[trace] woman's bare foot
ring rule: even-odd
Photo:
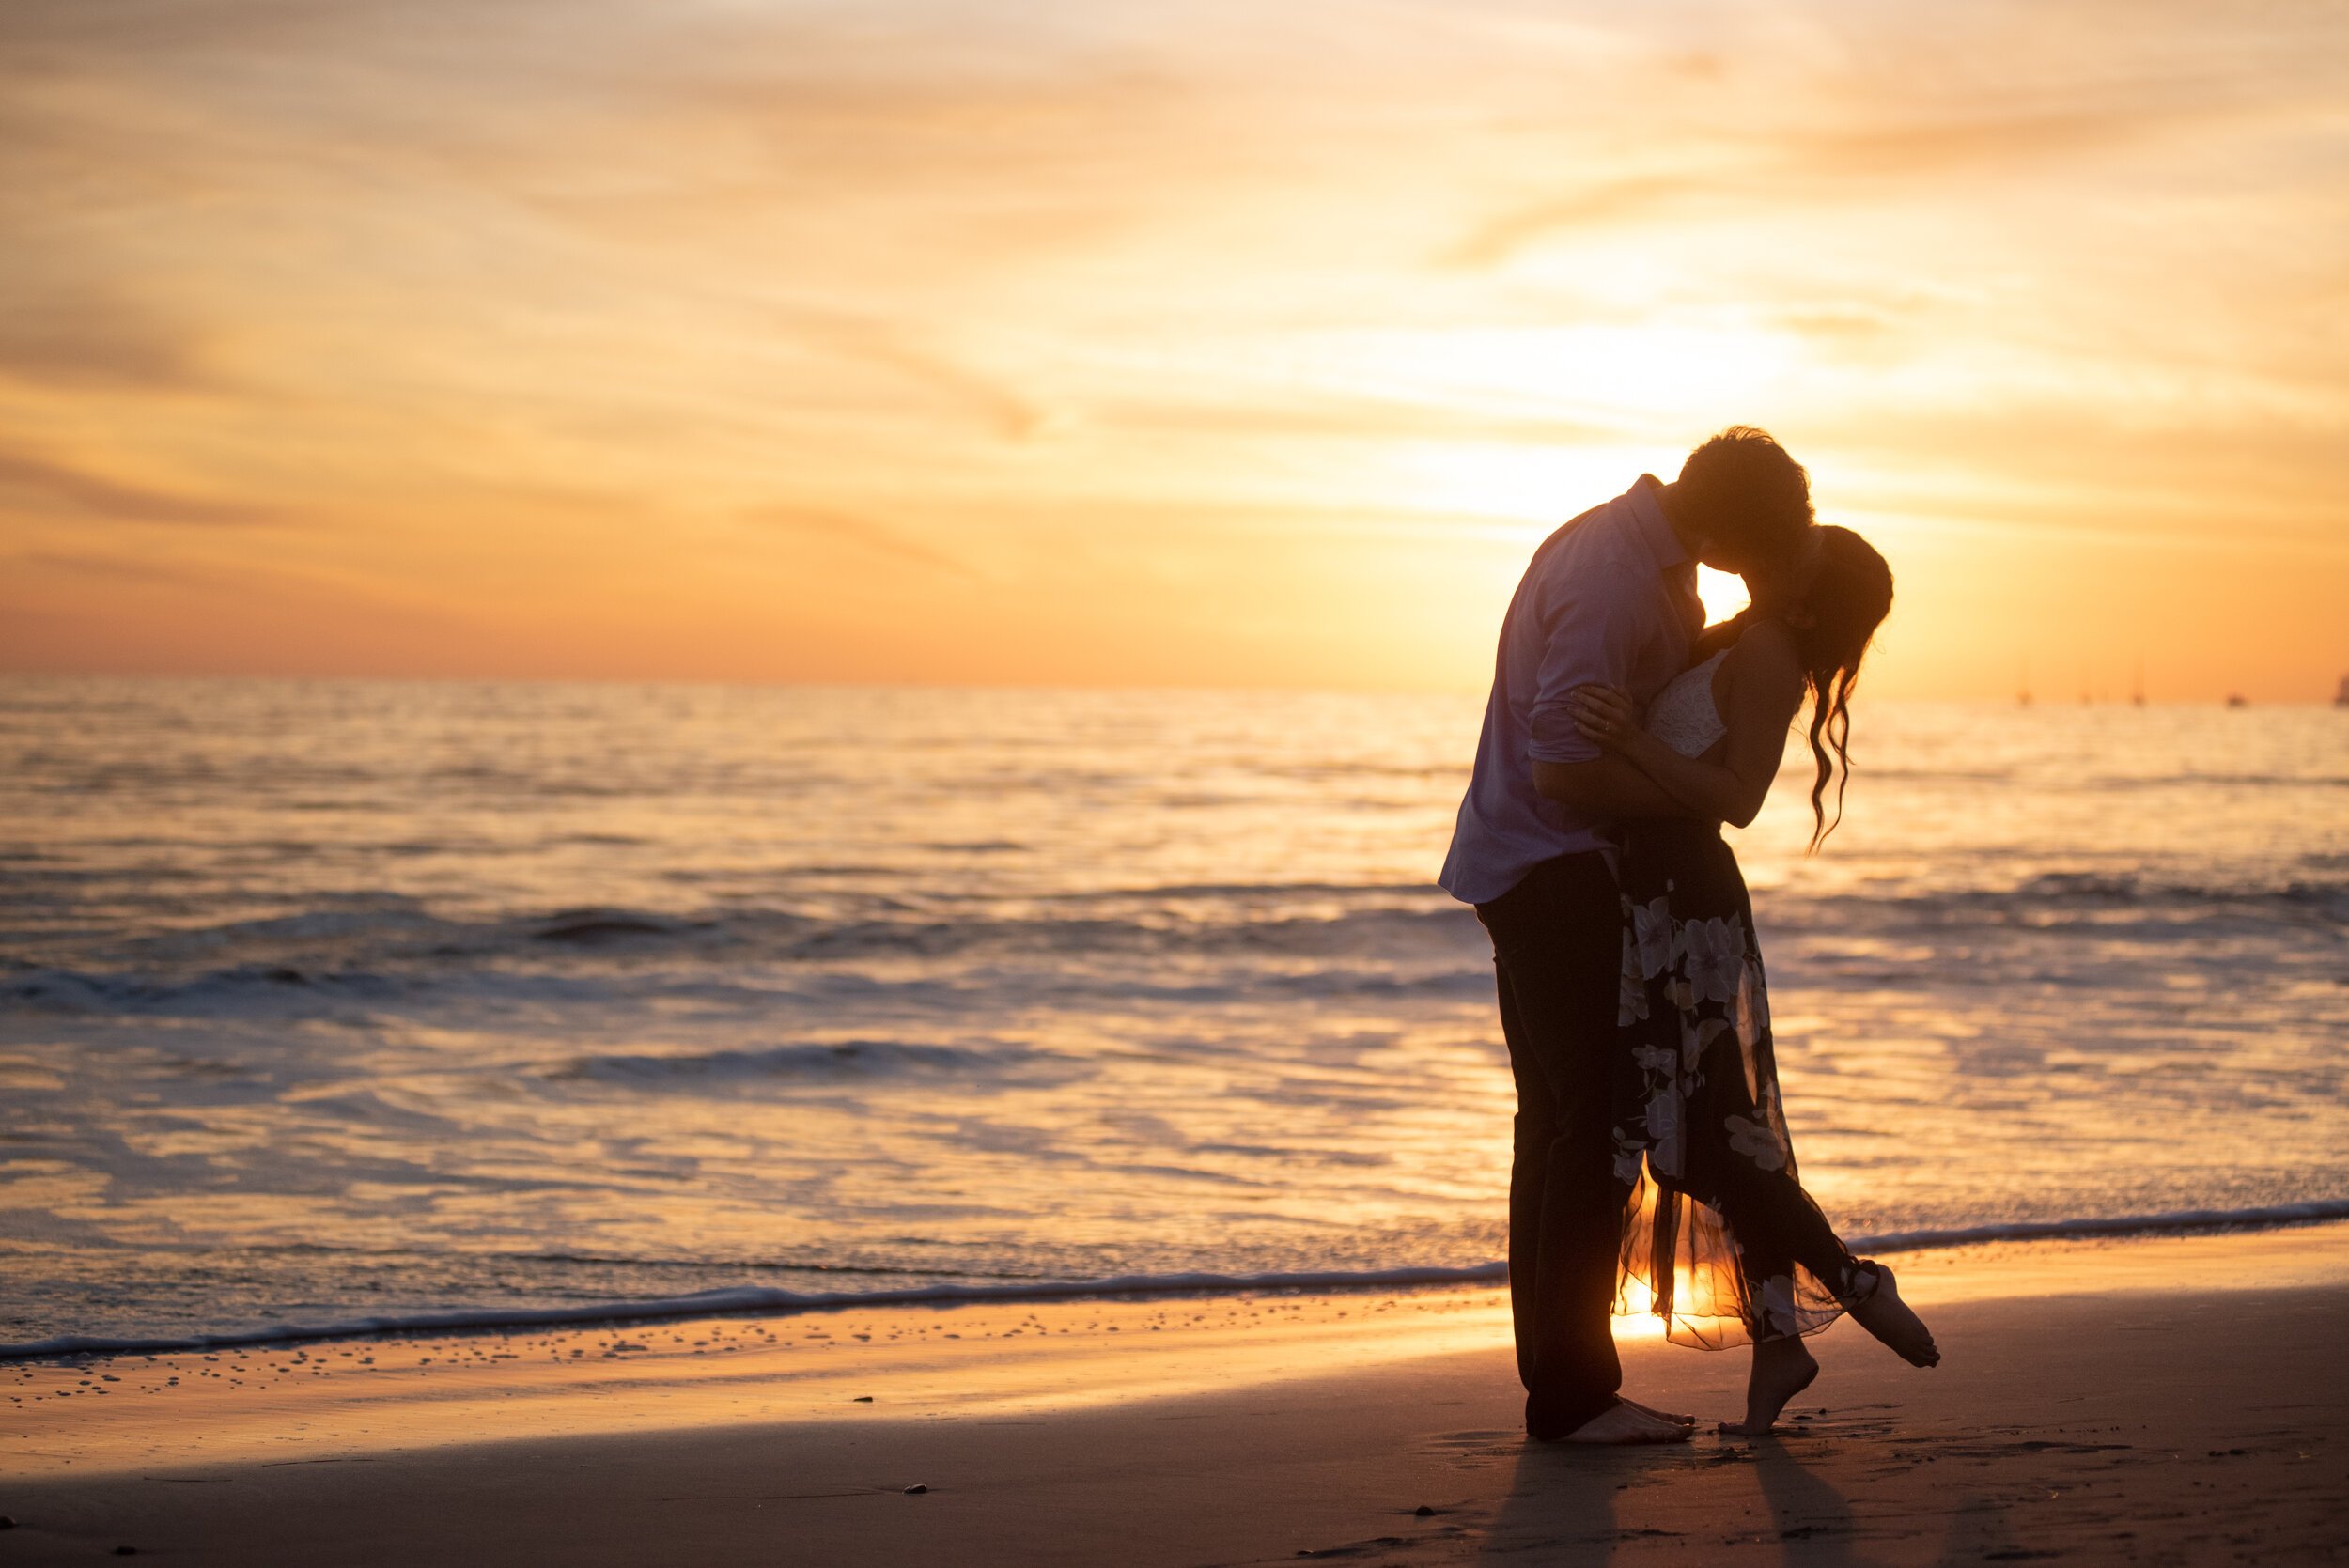
[[[1893,1272],[1881,1264],[1869,1263],[1861,1265],[1874,1272],[1875,1287],[1847,1304],[1847,1310],[1854,1321],[1913,1365],[1929,1368],[1938,1363],[1941,1356],[1925,1323],[1899,1297]]]
[[[1742,1422],[1722,1422],[1719,1430],[1729,1435],[1758,1436],[1768,1434],[1787,1404],[1816,1378],[1820,1367],[1798,1337],[1757,1341],[1753,1346],[1746,1417]]]
[[[1564,1443],[1617,1446],[1683,1442],[1691,1439],[1694,1426],[1665,1419],[1620,1400],[1558,1440]]]

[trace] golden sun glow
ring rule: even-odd
[[[2349,215],[2337,179],[2349,24],[2334,12],[1988,7],[1960,16],[1809,7],[1536,15],[1504,5],[1303,6],[1089,7],[1081,19],[885,0],[854,15],[806,5],[391,7],[184,11],[123,0],[103,26],[35,7],[0,18],[11,134],[0,144],[0,664],[70,669],[1476,688],[1505,597],[1540,534],[1733,421],[1770,427],[1813,472],[1821,515],[1875,536],[1902,584],[1875,691],[2005,696],[2016,667],[2146,672],[2155,697],[2324,695],[2349,660],[2337,607],[2349,595],[2339,288]]]

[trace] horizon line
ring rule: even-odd
[[[1143,692],[1170,694],[1361,697],[1474,698],[1486,694],[1484,687],[1338,686],[1303,683],[1218,684],[1170,682],[981,681],[840,677],[645,676],[582,675],[407,675],[376,673],[194,672],[0,669],[0,682],[117,682],[146,684],[350,684],[418,686],[623,687],[861,691],[955,691],[1047,694]],[[2126,695],[2017,701],[2015,695],[1873,694],[1871,702],[1937,704],[2052,711],[2094,707],[2198,708],[2247,706],[2330,708],[2344,706],[2334,696],[2241,698],[2231,692],[2210,697],[2133,699]]]

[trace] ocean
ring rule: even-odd
[[[1291,1282],[1495,1277],[1503,1250],[1511,1085],[1492,1011],[1490,955],[1472,915],[1433,888],[1482,711],[1476,697],[16,677],[0,682],[0,1354],[84,1343],[195,1343],[369,1323],[523,1322],[614,1311],[1180,1285],[1209,1275]],[[1809,758],[1797,743],[1763,817],[1735,839],[1754,888],[1792,1129],[1808,1185],[1841,1229],[1879,1250],[1984,1236],[2349,1212],[2349,711],[1879,703],[1861,691],[1847,816],[1821,855],[1807,859]]]

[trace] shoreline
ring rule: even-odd
[[[559,1307],[470,1308],[168,1337],[69,1335],[0,1345],[0,1366],[69,1358],[263,1349],[369,1338],[541,1328],[647,1327],[705,1317],[773,1315],[916,1305],[944,1307],[998,1303],[1226,1296],[1269,1292],[1346,1293],[1506,1285],[1505,1262],[1469,1265],[1239,1275],[1196,1273],[911,1287],[866,1292],[811,1293],[759,1286],[732,1287],[678,1296]],[[2096,1219],[2024,1221],[1851,1238],[1855,1252],[1886,1257],[1952,1250],[2004,1242],[2061,1242],[2121,1238],[2152,1239],[2213,1232],[2248,1234],[2349,1220],[2349,1200],[2316,1200],[2235,1210],[2195,1210]]]
[[[1727,1438],[1708,1425],[1735,1412],[1746,1359],[1622,1334],[1627,1393],[1706,1417],[1696,1443],[1658,1451],[1583,1451],[1521,1441],[1505,1291],[1460,1289],[876,1309],[682,1321],[644,1329],[391,1336],[328,1348],[95,1358],[0,1368],[0,1506],[20,1527],[0,1539],[11,1561],[76,1560],[122,1544],[201,1560],[615,1562],[732,1556],[828,1562],[1239,1562],[1328,1554],[1366,1561],[1451,1561],[1526,1550],[1530,1560],[1784,1561],[1906,1561],[2063,1560],[2201,1562],[2260,1547],[2259,1560],[2333,1560],[2349,1488],[2349,1414],[2333,1392],[2349,1375],[2349,1223],[2245,1233],[1982,1247],[1911,1256],[1901,1281],[1943,1341],[1946,1365],[1920,1374],[1846,1325],[1811,1342],[1826,1371],[1776,1437]]]

